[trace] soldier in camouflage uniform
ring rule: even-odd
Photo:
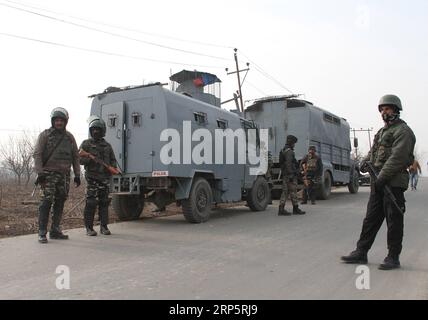
[[[319,185],[323,167],[322,166],[322,162],[320,157],[316,153],[316,146],[310,146],[308,155],[303,158],[301,162],[301,166],[304,172],[304,180],[306,180],[305,187],[303,191],[303,198],[301,204],[307,204],[308,197],[309,197],[313,206],[316,202],[315,200],[316,196],[317,186]]]
[[[399,118],[402,107],[400,99],[394,95],[387,95],[381,98],[378,108],[385,125],[375,136],[373,145],[368,155],[361,164],[361,172],[367,171],[365,162],[370,161],[379,173],[377,180],[371,184],[371,191],[366,213],[356,250],[349,255],[341,258],[345,263],[367,263],[367,255],[384,220],[386,219],[388,232],[387,231],[388,254],[383,263],[378,267],[382,270],[388,270],[400,267],[399,256],[402,250],[403,228],[404,216],[394,205],[384,191],[385,185],[389,186],[397,201],[398,206],[405,212],[405,202],[404,193],[408,187],[409,175],[406,169],[414,160],[413,154],[416,141],[415,135],[406,123]]]
[[[278,215],[291,215],[291,213],[285,210],[286,200],[290,194],[291,201],[293,205],[293,214],[304,214],[306,213],[298,208],[297,188],[298,166],[299,168],[296,158],[295,160],[294,146],[297,141],[296,137],[292,135],[288,135],[286,140],[286,144],[280,153],[279,163],[281,167],[282,177],[283,182],[282,187],[282,191],[279,208]]]
[[[80,186],[80,171],[79,158],[77,146],[74,136],[65,129],[69,119],[68,112],[62,108],[55,108],[51,113],[51,128],[43,131],[39,136],[36,144],[34,153],[35,169],[37,176],[36,184],[40,184],[43,194],[39,207],[39,242],[44,244],[48,242],[46,237],[50,211],[53,204],[52,217],[52,222],[49,237],[52,239],[68,239],[68,235],[64,235],[60,228],[61,219],[65,202],[68,196],[70,180],[70,167],[73,166],[75,187]]]
[[[97,232],[93,228],[95,211],[98,205],[98,212],[100,220],[100,233],[106,235],[112,234],[108,228],[108,221],[109,193],[110,178],[111,174],[103,164],[87,157],[81,156],[80,163],[85,167],[85,177],[87,181],[86,202],[84,210],[84,220],[86,231],[88,236],[96,236]],[[89,129],[91,138],[82,142],[80,149],[92,154],[97,159],[115,168],[117,164],[113,150],[110,144],[104,138],[106,130],[105,122],[99,118],[93,118],[89,125]]]

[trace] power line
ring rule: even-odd
[[[6,36],[23,40],[31,41],[56,46],[72,49],[101,54],[106,55],[139,60],[149,61],[157,63],[165,63],[186,66],[197,67],[219,69],[223,68],[219,66],[211,66],[190,64],[178,62],[148,58],[145,57],[133,56],[105,51],[74,46],[66,44],[49,41],[33,38],[12,34],[0,32],[0,35]]]
[[[70,21],[58,18],[44,14],[25,9],[16,7],[5,3],[0,3],[0,5],[20,11],[35,15],[63,23],[98,32],[116,37],[134,41],[154,46],[162,48],[180,52],[190,54],[212,58],[221,60],[230,61],[230,59],[216,56],[210,55],[188,50],[181,49],[152,42],[130,37],[116,33],[107,31],[100,29],[84,25]]]
[[[205,42],[191,40],[179,38],[161,34],[152,33],[136,29],[115,25],[93,20],[83,18],[75,16],[62,13],[37,6],[30,5],[14,1],[4,0],[4,1],[22,6],[47,12],[64,16],[70,18],[82,21],[100,25],[109,27],[121,30],[133,32],[151,36],[156,37],[168,39],[182,42],[196,44],[198,45],[214,47],[228,49],[232,49],[235,47],[223,45],[219,45]]]
[[[266,96],[270,96],[263,91],[247,80],[246,83],[250,85],[252,87],[258,91],[263,95]]]
[[[282,88],[289,92],[289,93],[294,94],[292,91],[285,86],[283,84],[268,73],[260,66],[249,58],[246,54],[241,51],[240,52],[244,55],[242,56],[246,57],[251,64],[254,65],[256,70],[264,76],[272,81],[278,85]]]

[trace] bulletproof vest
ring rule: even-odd
[[[60,132],[56,130],[51,130],[49,133],[46,146],[43,153],[43,162],[58,163],[58,162],[65,163],[69,163],[71,166],[73,159],[73,153],[72,155],[73,146],[72,141],[69,135],[65,132]]]
[[[314,156],[308,155],[307,164],[307,171],[312,172],[318,171],[317,170],[317,164],[318,158],[315,154]]]

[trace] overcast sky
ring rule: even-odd
[[[424,154],[422,167],[427,168],[428,145],[425,139],[428,135],[427,115],[428,87],[428,0],[348,0],[303,0],[299,1],[281,0],[152,1],[48,0],[0,0],[0,78],[1,96],[0,141],[22,129],[39,131],[50,126],[49,114],[53,107],[65,107],[70,113],[69,129],[80,143],[86,136],[91,101],[88,96],[102,91],[109,86],[137,85],[154,81],[167,82],[170,74],[186,69],[196,69],[214,73],[222,80],[222,100],[230,99],[236,89],[236,77],[226,75],[224,68],[234,68],[233,48],[238,48],[241,67],[250,62],[250,70],[243,86],[244,101],[270,95],[280,95],[292,93],[304,94],[304,98],[348,120],[352,127],[377,130],[383,125],[377,110],[378,98],[387,93],[397,94],[402,99],[404,110],[402,117],[413,129],[417,137],[418,152]],[[367,151],[368,135],[360,133],[359,137],[362,151]]]

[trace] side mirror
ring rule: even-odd
[[[358,148],[358,138],[354,138],[354,148]]]

